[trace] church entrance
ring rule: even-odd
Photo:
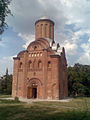
[[[28,99],[32,98],[33,99],[37,98],[37,87],[28,87],[27,96]]]
[[[33,98],[37,98],[37,88],[32,88],[32,96]]]

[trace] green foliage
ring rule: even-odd
[[[0,98],[10,98],[12,96],[10,95],[0,95]]]
[[[68,81],[69,91],[69,95],[74,96],[90,96],[90,66],[88,65],[75,64],[74,67],[68,67]]]
[[[19,102],[19,98],[17,97],[15,97],[15,101],[18,102]]]
[[[12,88],[12,75],[9,75],[6,71],[6,75],[4,75],[0,81],[0,94],[7,94],[7,95],[11,94]]]
[[[9,15],[7,14],[11,14],[11,12],[8,7],[9,3],[10,5],[11,0],[0,0],[0,33],[1,35],[6,27],[7,29],[7,23],[6,25],[5,18]]]

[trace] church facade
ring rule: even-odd
[[[42,19],[37,20],[35,24],[35,41],[31,42],[25,51],[21,51],[17,56],[18,57],[14,57],[13,79],[12,88],[12,97],[26,98],[31,99],[37,98],[38,99],[53,99],[55,100],[67,97],[68,95],[68,90],[67,71],[67,65],[64,48],[61,48],[54,40],[54,22],[51,20],[46,18],[42,18]]]

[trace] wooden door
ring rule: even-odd
[[[32,98],[32,88],[29,87],[27,93],[27,98]]]

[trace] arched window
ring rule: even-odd
[[[22,65],[22,61],[21,63],[20,61],[19,68],[22,69],[23,63]]]
[[[38,68],[41,69],[42,67],[42,62],[40,60],[38,63]]]
[[[34,57],[34,54],[32,52],[31,56]]]
[[[34,53],[34,57],[36,57],[36,53]]]
[[[47,37],[47,24],[45,24],[45,37]]]
[[[39,57],[39,53],[37,53],[37,57]]]
[[[33,68],[32,61],[29,61],[29,68],[32,69]]]
[[[29,57],[31,57],[31,54],[29,54]]]
[[[37,46],[34,46],[34,50],[38,49],[37,48]]]
[[[51,68],[51,63],[52,62],[48,61],[48,68]]]
[[[41,24],[41,38],[42,36],[43,30],[42,32],[43,28],[43,24]]]
[[[42,53],[40,53],[40,56],[42,56]]]

